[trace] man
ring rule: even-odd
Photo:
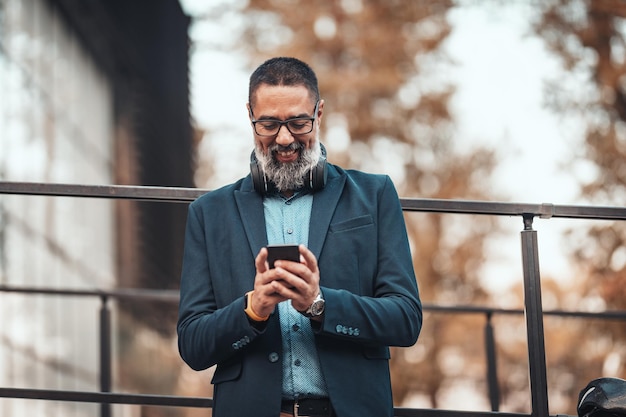
[[[280,57],[265,61],[250,77],[248,111],[254,135],[255,149],[251,159],[251,174],[235,183],[206,194],[190,204],[185,239],[178,330],[180,355],[195,371],[217,365],[214,378],[214,417],[262,417],[297,416],[382,417],[394,415],[388,362],[390,346],[410,346],[416,342],[422,325],[422,311],[402,212],[396,190],[387,176],[345,170],[326,162],[325,151],[318,138],[325,102],[320,99],[316,75],[308,65],[298,59]],[[267,244],[298,244],[299,262],[279,260],[269,268]]]

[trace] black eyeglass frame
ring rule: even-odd
[[[316,103],[312,117],[298,117],[285,120],[273,119],[255,119],[253,114],[252,107],[249,108],[250,116],[254,131],[257,135],[265,137],[273,137],[277,136],[283,126],[286,126],[287,129],[292,135],[297,136],[305,135],[311,133],[313,130],[314,124],[313,122],[317,119],[319,107],[320,99]],[[264,134],[258,133],[256,125],[260,122],[271,122],[279,124],[276,133],[270,134]],[[295,121],[306,121],[311,121],[311,129],[306,132],[293,133],[288,124]]]

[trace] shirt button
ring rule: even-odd
[[[298,359],[297,358],[294,362],[295,367],[296,366],[300,366],[301,365],[301,361]]]
[[[300,329],[299,328],[298,324],[294,324],[292,327],[292,329],[295,333],[296,332]]]
[[[293,229],[290,228],[286,230],[287,234],[293,234]]]
[[[279,357],[278,353],[274,352],[273,352],[269,354],[268,359],[271,363],[274,363],[278,361]]]

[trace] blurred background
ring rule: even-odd
[[[622,0],[347,0],[308,2],[297,0],[88,0],[0,0],[0,181],[82,184],[147,185],[215,189],[247,174],[252,140],[246,107],[248,74],[269,56],[290,55],[307,61],[316,70],[325,104],[322,138],[332,163],[392,176],[401,197],[612,206],[624,206],[626,197],[626,3]],[[0,285],[54,288],[177,290],[187,205],[101,199],[4,195],[0,195]],[[524,308],[519,235],[522,219],[405,212],[422,300],[428,305]],[[0,292],[0,386],[98,391],[98,300]],[[623,223],[538,218],[533,227],[538,231],[544,309],[591,312],[623,311],[626,303],[626,231]],[[483,337],[484,316],[427,313],[422,335],[415,347],[393,350],[392,375],[395,405],[399,407],[489,410]],[[175,332],[176,303],[120,300],[114,302],[114,392],[211,397],[211,371],[193,372],[178,357]],[[602,376],[626,377],[626,331],[622,321],[545,316],[550,413],[575,414],[577,395],[590,379]],[[525,322],[523,315],[507,314],[494,316],[501,412],[530,412]],[[47,415],[87,416],[97,414],[97,405],[0,399],[0,416]],[[210,416],[210,410],[121,406],[114,406],[115,416]]]

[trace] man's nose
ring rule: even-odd
[[[286,125],[281,125],[277,134],[276,139],[276,143],[281,145],[283,146],[287,146],[293,142],[295,140],[291,133],[288,129]]]

